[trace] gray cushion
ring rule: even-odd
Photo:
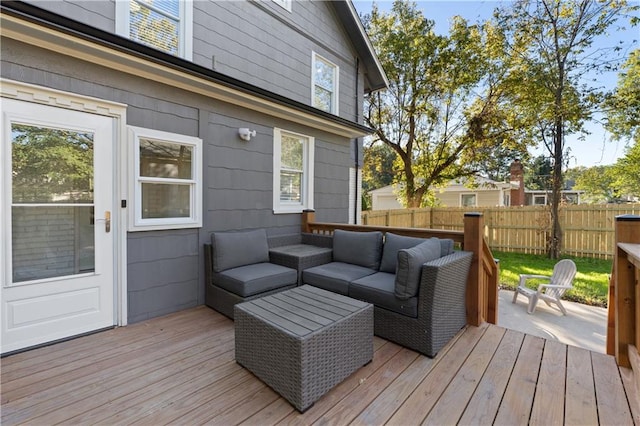
[[[369,268],[342,262],[332,262],[327,264],[322,265],[306,269],[303,272],[302,278],[303,283],[312,285],[326,290],[345,295],[347,295],[350,282],[371,274],[378,272]]]
[[[380,272],[386,272],[394,274],[396,272],[397,260],[397,255],[399,250],[413,247],[425,241],[427,239],[398,235],[388,232],[385,235],[382,258],[380,266]]]
[[[269,263],[259,263],[226,270],[220,273],[214,273],[212,278],[214,284],[230,292],[242,297],[247,297],[290,285],[297,284],[297,271],[293,269],[278,265]]]
[[[373,304],[377,307],[383,308],[401,314],[416,318],[417,317],[418,297],[413,297],[406,299],[400,299],[395,296],[395,274],[380,272],[359,279],[350,283],[349,288],[349,296],[356,299],[365,301]]]
[[[263,228],[258,230],[234,232],[214,232],[211,237],[213,249],[213,268],[215,272],[221,272],[230,269],[242,266],[269,261],[269,250],[266,232]]]
[[[443,257],[453,253],[454,251],[454,241],[451,239],[439,239],[435,237],[432,238],[434,239],[438,239],[441,245],[441,250],[440,257]]]
[[[406,300],[417,295],[419,287],[421,271],[422,265],[426,262],[436,259],[440,257],[441,247],[439,240],[434,238],[408,249],[403,249],[398,251],[398,262],[395,283],[395,295],[400,299]]]
[[[337,262],[349,263],[378,271],[382,249],[382,233],[378,231],[372,232],[356,232],[339,230],[335,230],[333,236],[333,260]]]

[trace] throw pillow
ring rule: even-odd
[[[430,239],[418,245],[408,249],[402,249],[398,251],[397,268],[395,282],[395,294],[398,299],[405,300],[417,295],[420,283],[422,265],[427,262],[440,258],[441,248],[440,242],[436,239]]]
[[[382,258],[380,266],[380,272],[396,273],[398,250],[411,248],[425,241],[427,239],[398,235],[388,232],[385,235]]]

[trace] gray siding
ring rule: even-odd
[[[273,158],[273,128],[277,127],[315,137],[315,201],[316,217],[319,221],[348,222],[348,169],[352,164],[349,140],[178,89],[74,59],[13,40],[2,38],[0,75],[4,78],[127,104],[127,124],[203,138],[204,149],[203,227],[199,229],[128,233],[128,318],[131,323],[204,303],[204,269],[203,244],[210,241],[211,231],[263,228],[271,235],[299,232],[300,214],[273,214],[272,198]],[[239,139],[236,132],[240,126],[257,130],[257,135],[248,142]]]
[[[335,64],[340,68],[339,83],[339,116],[356,121],[356,105],[362,105],[362,97],[356,95],[356,51],[338,20],[330,1],[294,1],[291,13],[271,1],[193,1],[193,62],[197,64],[306,104],[311,104],[311,63],[313,50]],[[29,3],[109,32],[115,32],[115,1],[97,0],[65,0],[61,1],[33,1]],[[359,76],[360,92],[362,87],[362,77],[361,72]]]

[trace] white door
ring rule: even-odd
[[[2,318],[1,351],[5,353],[115,325],[114,304],[114,233],[110,219],[114,204],[113,174],[114,156],[114,124],[112,118],[88,113],[2,98],[2,150],[0,155],[2,200],[0,217],[2,224],[1,314]]]

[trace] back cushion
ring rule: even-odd
[[[339,230],[335,230],[333,236],[333,260],[339,262],[343,262],[378,270],[380,263],[383,236],[381,232],[377,231],[373,232],[356,232]]]
[[[441,250],[440,257],[442,257],[453,253],[454,251],[454,241],[451,239],[439,239],[435,237],[431,238],[434,239],[439,240],[441,246]]]
[[[269,250],[266,232],[263,228],[258,230],[234,232],[216,232],[212,233],[213,258],[213,268],[215,272],[220,272],[241,266],[269,261]]]
[[[399,250],[397,255],[398,259],[394,290],[395,294],[398,299],[405,300],[415,296],[418,294],[421,276],[422,266],[425,263],[440,257],[441,245],[437,238],[431,238],[420,244],[408,249],[403,249]]]
[[[402,249],[408,249],[426,241],[426,239],[420,238],[397,235],[389,232],[386,232],[385,237],[382,258],[380,268],[381,272],[395,273],[397,264],[398,251]]]

